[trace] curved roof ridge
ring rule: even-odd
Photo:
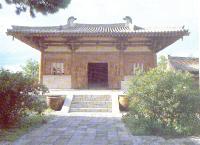
[[[87,26],[95,25],[93,26],[97,25],[95,26],[104,25],[108,25],[112,26],[117,25],[126,25],[126,23],[91,23],[93,24],[89,23],[73,23],[76,25],[89,25]]]

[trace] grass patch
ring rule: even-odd
[[[22,120],[21,119],[21,123],[14,127],[9,129],[3,129],[1,130],[0,128],[0,141],[9,141],[11,142],[17,139],[26,133],[33,129],[41,126],[42,125],[47,123],[47,121],[53,118],[53,115],[49,114],[53,111],[51,109],[47,109],[44,114],[45,115],[31,114],[31,115],[27,117]]]

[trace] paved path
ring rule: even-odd
[[[120,117],[111,117],[111,115],[105,115],[99,114],[101,115],[83,115],[85,116],[76,115],[60,116],[55,119],[51,121],[47,124],[23,136],[12,144],[15,145],[193,145],[200,144],[200,139],[190,138],[181,139],[165,140],[159,137],[141,136],[132,136],[127,130],[122,122]]]

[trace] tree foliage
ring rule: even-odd
[[[44,15],[51,14],[55,13],[59,11],[59,9],[63,9],[67,8],[67,7],[71,1],[72,0],[5,0],[7,4],[14,5],[16,6],[16,14],[21,14],[22,12],[26,12],[28,10],[31,16],[34,17],[35,17],[36,12],[44,14]],[[1,8],[1,3],[0,6]]]
[[[189,73],[176,72],[174,71],[163,69],[163,65],[161,65],[156,68],[144,73],[140,72],[136,74],[131,82],[128,90],[128,94],[130,97],[130,112],[125,118],[125,122],[127,121],[130,126],[135,133],[150,134],[156,135],[160,134],[169,135],[189,135],[194,134],[197,129],[200,129],[200,122],[199,118],[200,108],[200,99],[199,92],[193,86],[193,79]]]
[[[37,61],[30,59],[31,60],[27,60],[25,65],[23,67],[22,65],[22,70],[25,75],[36,80],[40,79],[39,78],[39,65],[38,61]]]
[[[160,56],[159,59],[158,65],[160,69],[164,69],[163,70],[167,69],[168,61],[166,57],[164,56]]]
[[[26,112],[34,112],[41,113],[45,108],[46,107],[45,102],[41,101],[38,96],[39,96],[41,92],[43,93],[47,91],[47,89],[35,80],[27,76],[25,76],[21,73],[20,72],[14,73],[1,69],[3,70],[0,70],[0,118],[0,128],[7,128],[18,123],[22,117],[26,116],[29,114]]]

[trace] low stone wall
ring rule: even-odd
[[[43,84],[49,88],[50,89],[70,89],[71,87],[71,75],[44,75],[43,78]]]

